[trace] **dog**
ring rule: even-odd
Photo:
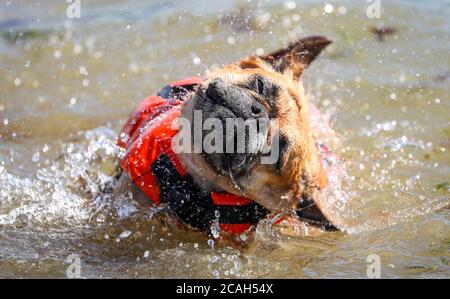
[[[323,36],[311,36],[292,43],[286,47],[266,55],[253,55],[209,73],[203,78],[189,78],[169,84],[156,95],[145,99],[132,114],[119,137],[118,144],[125,151],[120,161],[121,172],[115,191],[116,195],[131,191],[134,199],[144,204],[167,206],[170,214],[183,226],[204,231],[210,234],[235,235],[251,231],[259,221],[279,215],[271,222],[293,235],[309,235],[313,232],[339,229],[340,221],[319,196],[328,183],[327,170],[335,156],[318,138],[317,130],[312,123],[320,113],[308,100],[301,82],[301,75],[331,41]],[[232,144],[230,151],[209,151],[198,147],[198,143],[204,144],[213,128],[210,124],[197,141],[193,137],[181,146],[189,150],[175,151],[174,139],[179,137],[181,120],[188,124],[186,129],[183,125],[183,132],[194,137],[199,114],[201,125],[206,125],[209,119],[217,120],[224,128],[228,119],[259,120],[256,131],[243,130],[244,141],[240,152],[236,146],[238,133],[235,127],[228,133],[215,139],[215,143]],[[270,163],[263,163],[264,158],[272,155],[276,150],[275,160]]]

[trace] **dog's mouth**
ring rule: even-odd
[[[247,155],[243,155],[235,155],[228,157],[224,157],[225,163],[228,163],[227,171],[224,172],[227,174],[231,182],[233,183],[234,187],[241,191],[246,188],[239,179],[242,176],[248,176],[249,173],[257,163],[258,157],[251,154]]]
[[[253,130],[239,121],[233,130],[224,132],[222,136],[217,136],[222,139],[223,151],[203,151],[202,154],[205,160],[218,174],[228,176],[230,180],[237,189],[241,191],[246,188],[241,181],[240,178],[249,176],[254,167],[259,164],[264,151],[270,143],[269,132],[269,128],[262,128],[260,126]],[[224,121],[223,127],[226,126],[225,122],[233,122],[237,118],[229,118]],[[211,134],[213,131],[205,131],[206,135]]]

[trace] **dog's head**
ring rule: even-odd
[[[208,74],[192,98],[184,107],[183,116],[195,123],[200,115],[203,126],[203,138],[197,139],[199,127],[192,126],[194,147],[201,145],[201,152],[181,155],[189,171],[201,184],[251,198],[270,210],[292,208],[301,196],[310,195],[324,183],[324,176],[309,125],[308,102],[299,79],[302,73],[327,45],[332,42],[323,37],[309,37],[291,44],[287,47],[265,56],[252,56]]]

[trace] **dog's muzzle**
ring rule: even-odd
[[[203,154],[206,160],[220,173],[227,174],[235,178],[247,174],[250,169],[259,162],[259,158],[262,152],[267,146],[270,127],[270,123],[268,113],[262,104],[248,90],[234,85],[228,84],[221,79],[215,79],[208,84],[203,94],[203,104],[201,108],[203,120]],[[210,124],[220,122],[222,130],[218,130],[216,125],[211,126]],[[216,137],[216,143],[212,144],[211,134]],[[213,150],[204,147],[210,146]],[[219,146],[217,142],[221,143]]]

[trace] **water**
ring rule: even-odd
[[[81,275],[85,277],[274,277],[279,278],[366,277],[367,255],[376,254],[381,257],[382,277],[450,277],[450,247],[449,176],[450,124],[449,111],[450,61],[449,57],[450,7],[447,1],[435,1],[431,4],[420,1],[383,1],[382,19],[368,19],[365,1],[327,1],[334,6],[332,13],[324,13],[324,3],[317,1],[290,2],[216,1],[81,1],[81,20],[70,20],[65,16],[66,1],[3,1],[0,5],[0,244],[0,277],[65,277],[70,253],[79,255],[82,262]],[[110,195],[119,152],[113,143],[118,131],[130,112],[143,97],[156,92],[168,82],[203,72],[255,52],[267,52],[289,41],[310,34],[324,34],[335,42],[302,78],[313,100],[330,119],[341,139],[342,147],[335,150],[345,162],[349,175],[331,195],[346,202],[341,212],[347,223],[347,232],[328,233],[318,238],[295,239],[279,235],[263,222],[258,226],[255,240],[243,249],[212,241],[200,234],[169,229],[159,221],[160,211],[140,210],[125,193],[120,199]],[[369,30],[370,26],[396,27],[397,32],[380,43]]]

